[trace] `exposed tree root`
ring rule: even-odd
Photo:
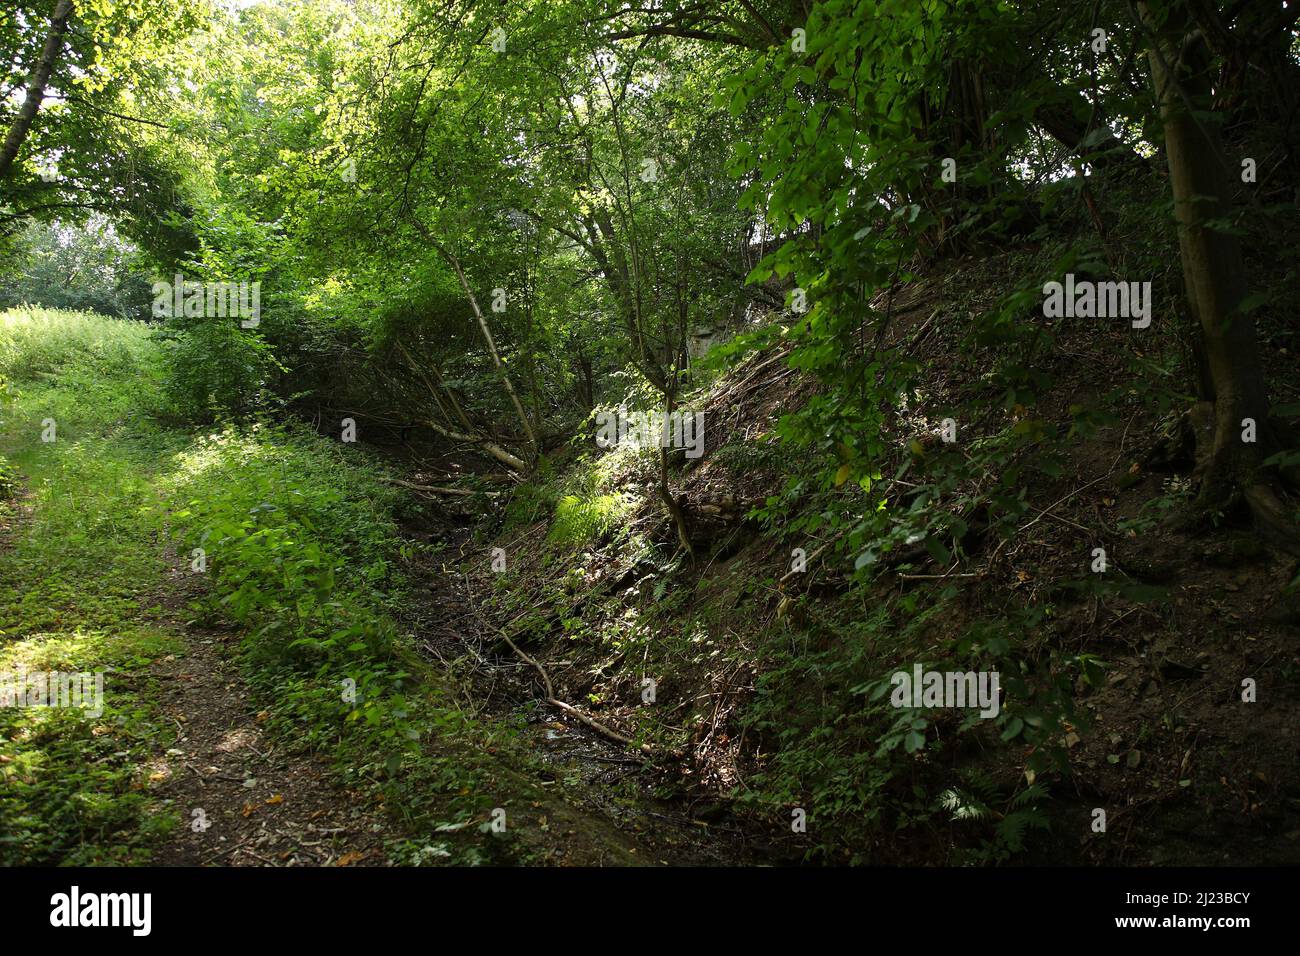
[[[1266,542],[1294,557],[1300,558],[1300,531],[1272,485],[1264,482],[1258,482],[1247,485],[1241,493],[1254,519],[1255,526]]]
[[[1279,487],[1292,483],[1293,475],[1280,471],[1275,474],[1258,464],[1265,454],[1257,451],[1247,456],[1231,446],[1214,450],[1212,430],[1203,427],[1195,429],[1197,470],[1201,473],[1201,486],[1194,505],[1169,521],[1170,528],[1182,533],[1192,533],[1204,529],[1218,517],[1248,513],[1261,537],[1268,544],[1295,557],[1300,557],[1300,527],[1278,493]],[[1267,447],[1278,447],[1278,436],[1290,434],[1284,431],[1274,432],[1270,424],[1266,424],[1263,437]]]

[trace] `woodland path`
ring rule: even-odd
[[[174,552],[159,560],[160,542],[150,534],[123,533],[106,552],[102,542],[50,538],[75,503],[58,474],[42,463],[38,445],[8,450],[29,467],[28,487],[0,515],[0,580],[11,585],[0,594],[6,625],[0,632],[0,673],[27,669],[104,670],[104,712],[99,718],[30,709],[5,713],[19,730],[0,735],[0,765],[30,787],[19,808],[3,808],[20,819],[28,812],[51,817],[48,807],[97,802],[111,809],[101,823],[92,812],[32,834],[22,859],[74,856],[88,862],[149,860],[162,865],[366,865],[384,863],[382,814],[360,794],[339,791],[328,779],[328,769],[309,756],[288,753],[262,731],[266,713],[257,711],[233,654],[239,635],[201,630],[185,620],[188,601],[198,596],[195,578],[184,574]],[[56,738],[34,755],[21,745],[24,730]],[[66,775],[51,774],[45,767],[55,759],[71,764]],[[108,497],[110,489],[81,486],[84,498]]]
[[[26,787],[0,801],[0,813],[16,818],[45,817],[49,823],[27,835],[16,862],[127,862],[190,866],[345,866],[390,864],[386,846],[398,839],[429,840],[430,834],[401,833],[372,793],[341,788],[326,762],[268,730],[268,719],[241,672],[239,630],[214,628],[189,619],[205,585],[155,526],[135,519],[160,494],[155,484],[169,456],[109,441],[95,445],[96,460],[74,446],[57,459],[36,440],[9,438],[4,450],[19,466],[24,489],[0,511],[0,671],[21,667],[105,672],[105,713],[98,718],[8,709],[3,716],[54,738],[36,752],[24,746],[22,730],[0,727],[0,768]],[[690,805],[656,798],[654,787],[662,778],[613,743],[537,701],[538,687],[517,660],[489,651],[465,687],[484,701],[479,719],[524,724],[520,747],[532,756],[518,762],[519,750],[497,754],[523,813],[511,812],[522,852],[530,861],[567,865],[718,864],[754,860],[756,850],[740,831],[698,817]],[[435,666],[464,653],[465,642],[481,623],[467,620],[463,579],[428,568],[428,600],[411,611],[427,639],[421,650]],[[48,807],[103,803],[103,821],[81,814],[63,822]],[[70,525],[84,527],[88,513],[114,527],[109,535],[66,533]],[[72,773],[55,776],[41,771],[54,758],[69,764]],[[123,483],[121,467],[136,477]]]

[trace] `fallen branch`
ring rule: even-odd
[[[806,558],[804,569],[793,569],[785,574],[779,581],[778,584],[782,585],[798,574],[806,573],[807,568],[829,548],[847,533],[847,528],[837,533],[823,545],[816,549]]]
[[[933,322],[942,310],[942,307],[935,309],[931,314],[914,334],[912,339],[908,346],[909,351],[916,350],[928,335],[931,330]]]
[[[489,454],[493,457],[517,471],[526,471],[527,467],[524,461],[488,439],[481,436],[476,436],[454,431],[443,426],[431,420],[425,419],[419,422],[446,438],[456,441],[479,445]]]
[[[491,497],[500,496],[501,492],[480,491],[439,486],[425,485],[415,483],[400,479],[390,478],[380,478],[382,483],[395,485],[418,491],[447,495],[468,497],[480,494]]]
[[[498,628],[502,637],[518,657],[536,670],[542,681],[546,693],[545,702],[568,714],[592,730],[606,738],[637,750],[648,757],[660,755],[681,756],[680,751],[666,751],[645,743],[640,744],[587,716],[571,705],[556,698],[553,685],[548,673],[542,665],[518,647],[504,631]]]
[[[740,392],[756,377],[758,373],[780,360],[789,356],[790,348],[778,349],[778,353],[760,362],[749,370],[743,379],[722,389],[706,397],[705,405],[715,405],[725,398],[729,398]]]

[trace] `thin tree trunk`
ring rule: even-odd
[[[536,451],[537,439],[534,430],[501,360],[488,324],[466,279],[458,260],[443,250],[456,273],[471,305],[490,355],[503,385],[514,407],[526,437]]]
[[[443,392],[457,418],[467,431],[475,431],[475,426],[471,423],[451,389],[447,387],[436,362],[431,360],[427,367],[436,380],[437,390],[426,374],[426,367],[415,360],[400,341],[396,345],[409,364],[423,380],[431,396],[441,412],[451,418],[438,395],[438,388]]]
[[[69,18],[73,9],[72,0],[58,0],[50,24],[50,29],[41,57],[31,75],[24,100],[17,115],[11,124],[0,151],[0,181],[7,177],[21,147],[26,139],[41,104],[45,97],[46,87],[61,49]]]
[[[471,305],[490,355],[503,386],[516,412],[526,436],[536,455],[540,450],[534,430],[501,360],[488,324],[468,283],[458,258],[439,242],[421,225],[416,222],[416,228],[423,236],[448,262],[452,266]]]
[[[526,462],[484,437],[455,432],[436,422],[426,419],[422,423],[444,437],[457,441],[479,445],[490,455],[516,471],[523,472],[528,471]]]
[[[438,381],[438,385],[443,391],[466,430],[465,432],[454,431],[429,419],[425,419],[421,422],[437,433],[451,440],[471,443],[481,446],[488,454],[517,471],[523,472],[527,471],[526,463],[491,440],[481,435],[471,434],[475,429],[461,408],[454,395],[446,386],[435,364],[430,363],[428,367]],[[412,367],[423,380],[440,412],[448,415],[435,389],[425,374],[425,368],[416,361],[399,341],[397,346]]]
[[[669,484],[667,434],[675,407],[675,399],[673,393],[666,393],[664,397],[664,416],[662,424],[663,430],[658,437],[659,442],[660,468],[658,494],[673,522],[681,546],[690,560],[694,562],[694,553],[690,540],[688,526],[684,510],[679,500],[673,495]]]

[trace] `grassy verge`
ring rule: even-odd
[[[25,479],[25,493],[0,503],[0,518],[9,539],[0,550],[0,675],[29,671],[104,672],[103,713],[93,719],[66,708],[0,707],[0,864],[90,864],[141,862],[153,837],[178,822],[170,816],[152,814],[147,788],[148,760],[172,735],[151,699],[150,661],[183,648],[182,638],[157,601],[164,568],[154,529],[152,480],[177,439],[155,428],[124,428],[133,407],[149,390],[153,370],[145,330],[88,316],[29,312],[0,316],[0,375],[10,383],[0,417],[0,452]]]
[[[0,707],[0,864],[142,862],[155,838],[179,821],[153,804],[149,792],[149,759],[171,743],[175,733],[156,706],[151,662],[184,650],[184,616],[232,622],[244,631],[240,657],[250,686],[284,741],[329,755],[341,779],[381,798],[410,837],[392,848],[402,862],[476,861],[496,858],[504,846],[467,826],[492,805],[491,735],[454,708],[386,613],[403,592],[401,541],[391,518],[394,496],[360,454],[302,430],[261,425],[219,428],[197,435],[171,425],[177,410],[161,407],[163,367],[148,328],[95,316],[30,310],[0,316],[0,375],[8,384],[0,421],[0,454],[21,477],[0,509],[0,674],[26,669],[105,672],[104,709],[96,718],[68,708]],[[204,575],[203,602],[187,611],[166,587],[175,549],[189,573]],[[431,840],[415,837],[447,824],[458,827]]]

